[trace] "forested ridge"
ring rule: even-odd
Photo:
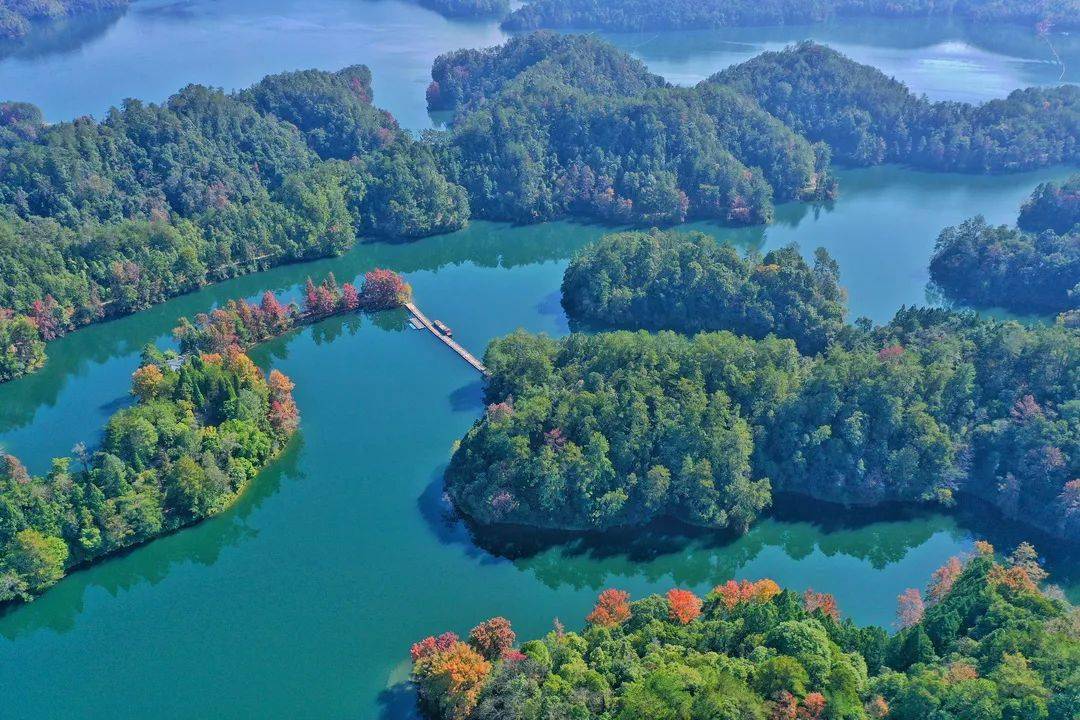
[[[68,570],[223,511],[285,444],[298,425],[299,415],[292,396],[293,382],[275,370],[268,378],[234,345],[221,354],[195,354],[182,359],[148,348],[142,366],[133,374],[131,391],[138,403],[114,414],[106,426],[100,448],[90,451],[81,445],[75,448],[75,458],[55,459],[48,474],[33,478],[15,457],[0,453],[0,602],[30,599],[60,580]]]
[[[461,108],[451,132],[436,145],[449,177],[467,189],[475,216],[526,223],[572,215],[618,222],[677,223],[690,218],[711,218],[738,224],[769,222],[774,201],[831,197],[835,190],[826,147],[809,143],[746,98],[717,84],[692,89],[669,87],[625,53],[597,39],[540,33],[513,39],[500,48],[449,54],[436,60],[429,96],[433,108]]]
[[[570,319],[597,328],[669,329],[689,333],[722,329],[760,339],[769,334],[792,339],[803,353],[821,352],[845,330],[846,294],[839,282],[839,267],[824,249],[818,249],[811,267],[794,244],[761,255],[754,253],[742,258],[736,249],[705,234],[655,231],[612,234],[585,248],[573,258],[565,273],[562,285],[562,304]]]
[[[475,18],[504,16],[509,9],[509,0],[415,0],[422,6],[435,11],[449,18]]]
[[[1057,164],[1080,162],[1080,141],[1075,128],[1080,127],[1080,86],[1066,85],[1015,90],[1006,98],[975,105],[917,97],[902,83],[867,65],[862,65],[828,47],[811,42],[803,42],[779,52],[768,52],[719,73],[705,83],[723,83],[756,99],[760,105],[797,132],[813,140],[825,140],[837,160],[858,165],[898,162],[926,168],[970,173],[1011,172]]]
[[[761,107],[810,140],[827,142],[836,160],[857,165],[897,162],[928,169],[986,173],[1024,170],[1057,164],[1080,162],[1080,142],[1075,129],[1080,126],[1080,87],[1073,85],[1015,90],[1007,98],[976,105],[957,102],[933,102],[913,94],[905,85],[870,66],[862,65],[830,48],[808,41],[777,52],[768,52],[716,74],[704,84],[721,83],[753,97]]]
[[[10,39],[24,37],[31,29],[34,22],[56,20],[84,13],[126,7],[130,0],[5,0],[0,6],[0,39]]]
[[[916,17],[956,17],[973,22],[1003,22],[1022,23],[1041,29],[1052,28],[1066,30],[1080,27],[1080,4],[1075,0],[902,0],[669,0],[665,2],[651,2],[647,0],[531,0],[510,14],[503,22],[504,29],[519,31],[550,28],[586,30],[635,31],[713,28],[731,26],[806,24],[821,22],[837,17],[867,16],[893,18]]]
[[[99,319],[131,313],[206,284],[283,263],[326,257],[347,251],[358,235],[407,239],[457,229],[467,222],[469,211],[464,191],[444,178],[429,147],[409,137],[389,114],[371,105],[370,72],[361,65],[335,73],[304,71],[271,76],[249,89],[232,95],[193,84],[158,106],[129,100],[98,122],[88,118],[46,126],[35,107],[16,103],[0,104],[0,314],[29,317],[41,336],[4,347],[0,376],[14,376],[38,366],[38,343]],[[23,327],[0,318],[0,333],[22,332]]]
[[[1021,209],[1017,227],[989,226],[981,216],[957,226],[947,228],[940,233],[930,265],[931,281],[949,297],[978,307],[1001,306],[1015,311],[1063,313],[1080,309],[1080,175],[1075,175],[1063,183],[1041,183]]]
[[[412,645],[413,675],[422,712],[434,720],[534,720],[563,718],[625,720],[1072,720],[1080,714],[1080,612],[1054,587],[1039,587],[1047,577],[1032,546],[1023,543],[1003,563],[995,560],[991,546],[979,542],[973,557],[954,557],[932,575],[924,593],[912,587],[898,597],[896,630],[853,624],[827,592],[782,590],[772,579],[725,581],[703,597],[680,588],[632,602],[628,593],[614,588],[602,591],[581,632],[568,632],[559,621],[545,637],[520,643],[509,621],[499,616],[477,625],[464,640],[450,631]]]
[[[844,339],[815,356],[799,354],[794,341],[769,335],[760,341],[728,332],[703,333],[690,338],[669,332],[576,333],[560,340],[519,332],[491,342],[484,360],[492,375],[484,393],[488,410],[456,447],[446,474],[446,489],[459,508],[477,521],[569,529],[605,528],[669,516],[697,525],[745,531],[769,505],[775,489],[851,505],[895,501],[952,504],[965,493],[985,497],[1007,516],[1073,541],[1080,538],[1080,443],[1076,413],[1080,387],[1080,334],[1062,325],[1030,327],[941,310],[902,309],[888,326],[847,328]]]

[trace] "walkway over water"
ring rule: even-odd
[[[426,328],[433,335],[444,343],[475,369],[486,377],[490,377],[490,373],[480,360],[449,336],[438,330],[434,325],[419,309],[414,303],[410,302],[404,304],[414,319]]]

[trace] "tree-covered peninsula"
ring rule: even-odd
[[[416,0],[420,5],[449,18],[472,18],[501,17],[507,13],[510,5],[509,0]]]
[[[77,446],[75,459],[56,459],[47,475],[33,478],[13,455],[0,454],[0,602],[30,599],[60,580],[68,570],[216,514],[226,508],[282,447],[298,425],[299,415],[292,395],[293,383],[280,372],[271,371],[269,379],[235,346],[220,354],[195,354],[180,359],[150,349],[144,354],[144,364],[133,374],[131,391],[137,403],[116,413],[107,423],[100,448],[92,452]]]
[[[47,126],[36,107],[13,103],[0,104],[0,289],[1,315],[27,316],[45,341],[96,320],[127,314],[212,282],[276,265],[340,254],[353,245],[358,235],[407,239],[461,228],[470,214],[464,191],[444,178],[429,147],[409,137],[389,114],[371,105],[370,72],[360,65],[334,73],[306,71],[268,77],[252,88],[233,94],[191,85],[158,106],[129,100],[100,122],[87,118]],[[34,368],[33,353],[0,346],[0,365],[14,375]]]
[[[1022,545],[1002,563],[994,560],[992,548],[981,542],[974,557],[955,557],[933,574],[924,594],[915,587],[898,596],[896,631],[874,626],[861,627],[844,619],[832,595],[808,589],[803,594],[780,588],[773,580],[727,580],[702,597],[678,588],[631,603],[629,593],[614,588],[602,591],[581,632],[568,632],[558,621],[547,636],[519,644],[510,623],[501,616],[478,624],[464,640],[450,631],[412,645],[413,672],[420,709],[431,720],[536,720],[556,718],[620,720],[1074,720],[1080,713],[1080,610],[1066,602],[1057,588],[1040,586],[1046,577],[1030,545]]]
[[[87,13],[123,8],[129,4],[130,0],[5,0],[0,6],[0,39],[18,39],[29,33],[35,23],[48,22]]]
[[[902,83],[869,66],[862,65],[825,46],[805,42],[778,52],[767,52],[715,75],[704,84],[720,83],[753,97],[764,109],[810,140],[827,142],[836,160],[861,166],[897,161],[926,169],[982,173],[1016,171],[1080,161],[1080,143],[1076,137],[1080,121],[1080,88],[1074,85],[1016,90],[1004,99],[974,105],[957,102],[933,102],[915,95]]]
[[[548,28],[621,31],[692,30],[733,26],[808,24],[822,22],[836,17],[931,18],[959,18],[973,22],[1000,22],[1021,23],[1042,29],[1056,28],[1066,30],[1080,27],[1080,5],[1074,0],[950,0],[941,3],[930,0],[668,0],[664,2],[645,0],[531,0],[510,14],[503,22],[504,29],[519,31]]]
[[[560,340],[518,332],[491,343],[484,360],[492,375],[485,392],[488,410],[456,447],[446,474],[447,492],[461,510],[480,523],[509,523],[561,529],[589,529],[641,523],[663,515],[695,524],[744,532],[770,503],[772,490],[780,490],[846,504],[874,504],[891,501],[955,503],[964,493],[983,497],[1009,516],[1073,541],[1080,538],[1080,445],[1076,399],[1080,396],[1080,334],[1061,325],[1032,328],[939,310],[902,310],[891,323],[878,329],[851,328],[846,340],[813,357],[800,354],[793,341],[769,336],[760,341],[723,331],[687,337],[668,332],[574,334]]]
[[[998,306],[1019,312],[1062,313],[1080,308],[1080,175],[1075,175],[1063,184],[1042,183],[1021,209],[1017,228],[1006,226],[990,227],[981,216],[941,231],[930,264],[931,282],[948,297],[972,305],[984,307]]]
[[[1023,230],[1030,232],[1052,231],[1059,234],[1065,234],[1080,224],[1080,173],[1073,175],[1062,183],[1041,183],[1021,208],[1017,224]]]
[[[773,201],[830,197],[835,188],[828,170],[828,154],[824,146],[810,144],[759,108],[753,101],[719,85],[691,89],[669,87],[624,52],[595,39],[545,33],[513,39],[502,47],[480,52],[456,53],[437,59],[430,97],[437,107],[461,108],[451,132],[438,145],[449,178],[467,188],[474,214],[487,218],[527,222],[572,216],[619,222],[676,223],[696,216],[740,224],[770,221]]]
[[[706,234],[654,231],[612,234],[578,252],[567,268],[562,285],[562,303],[570,319],[597,328],[669,329],[684,333],[723,330],[760,339],[769,334],[792,339],[803,353],[812,354],[824,350],[845,328],[846,294],[839,284],[839,267],[823,248],[816,251],[814,265],[808,264],[794,244],[763,255],[751,254],[743,258],[736,249]]]

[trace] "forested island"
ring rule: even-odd
[[[1079,609],[1065,601],[1057,589],[1040,587],[1046,576],[1031,545],[1022,545],[1003,562],[995,561],[992,547],[980,542],[974,557],[953,557],[932,576],[924,594],[912,587],[898,597],[896,632],[843,620],[833,596],[810,589],[801,594],[780,587],[773,580],[728,580],[703,597],[681,588],[632,602],[628,593],[614,588],[603,591],[581,632],[569,632],[557,621],[548,635],[519,645],[508,620],[498,616],[475,627],[464,641],[451,631],[412,645],[413,672],[421,710],[431,720],[493,720],[547,718],[685,720],[1074,720],[1080,713],[1080,642],[1076,629]]]
[[[68,570],[221,512],[235,499],[292,435],[300,421],[289,378],[274,370],[268,378],[234,345],[221,354],[197,354],[180,358],[147,348],[142,366],[133,374],[131,391],[138,403],[117,412],[107,423],[100,448],[92,452],[81,446],[75,448],[76,458],[55,459],[47,475],[33,478],[15,457],[0,453],[0,603],[31,599],[61,579]]]
[[[21,38],[29,33],[35,23],[53,21],[82,14],[126,7],[131,0],[5,0],[0,6],[0,40]]]
[[[779,52],[768,52],[716,74],[703,84],[722,83],[754,98],[765,110],[808,139],[828,143],[835,160],[856,165],[874,165],[893,161],[927,169],[966,172],[1012,172],[1063,163],[1080,163],[1080,148],[1075,131],[1080,125],[1080,87],[1073,85],[1015,90],[1005,99],[974,105],[957,102],[933,102],[913,94],[904,84],[827,47],[811,42],[804,42]]]
[[[938,238],[930,266],[932,282],[948,297],[981,307],[999,306],[1021,312],[1063,313],[1080,308],[1080,175],[1075,175],[1062,184],[1042,183],[1022,207],[1017,228],[1005,226],[991,227],[980,217],[944,230]]]
[[[530,0],[508,16],[502,24],[505,29],[515,31],[533,30],[542,28],[610,31],[691,30],[735,26],[810,24],[841,17],[928,18],[957,18],[976,23],[995,22],[1024,23],[1043,32],[1051,28],[1066,30],[1080,28],[1080,4],[1075,0],[947,0],[943,2],[931,0],[670,0],[666,2],[651,2],[647,0]]]
[[[492,342],[484,358],[492,376],[484,392],[488,410],[456,448],[446,474],[447,492],[463,512],[480,522],[579,530],[643,523],[667,515],[692,524],[744,532],[769,505],[774,489],[845,504],[870,505],[893,501],[953,504],[966,493],[987,499],[1008,516],[1070,540],[1080,539],[1080,446],[1075,405],[1080,393],[1080,335],[1063,324],[1031,327],[942,310],[904,308],[886,326],[848,325],[817,355],[800,353],[794,341],[770,334],[759,340],[725,331],[687,337],[668,332],[576,333],[560,340],[519,332]],[[704,320],[688,325],[684,309],[701,300],[697,280],[722,282],[708,263],[687,262],[693,272],[679,276],[678,252],[700,252],[701,237],[672,241],[671,255],[651,254],[664,235],[629,235],[584,251],[566,272],[567,306],[575,309],[593,290],[577,275],[584,266],[609,268],[610,304],[596,303],[594,312],[605,319],[628,298],[640,312],[617,314],[618,324],[696,330]],[[638,262],[674,277],[666,283],[645,277],[637,297],[630,299],[621,271]],[[805,332],[800,320],[774,314],[772,332]],[[747,333],[743,317],[720,315],[709,321]],[[749,282],[734,292],[738,303],[761,292]],[[821,267],[831,276],[836,268],[822,257]],[[789,256],[786,264],[808,272]]]
[[[762,340],[769,333],[794,340],[801,352],[812,354],[824,350],[845,329],[846,295],[839,283],[839,267],[823,248],[817,250],[813,266],[808,264],[794,244],[759,256],[740,257],[738,251],[706,234],[655,231],[611,234],[576,255],[565,272],[562,287],[562,304],[570,319],[597,328],[671,329],[683,333],[724,330]]]

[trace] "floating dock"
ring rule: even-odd
[[[486,377],[490,377],[490,373],[482,362],[447,334],[440,331],[435,324],[425,316],[413,302],[407,302],[404,307],[412,314],[412,319],[418,322],[433,335],[445,344],[470,365]]]

